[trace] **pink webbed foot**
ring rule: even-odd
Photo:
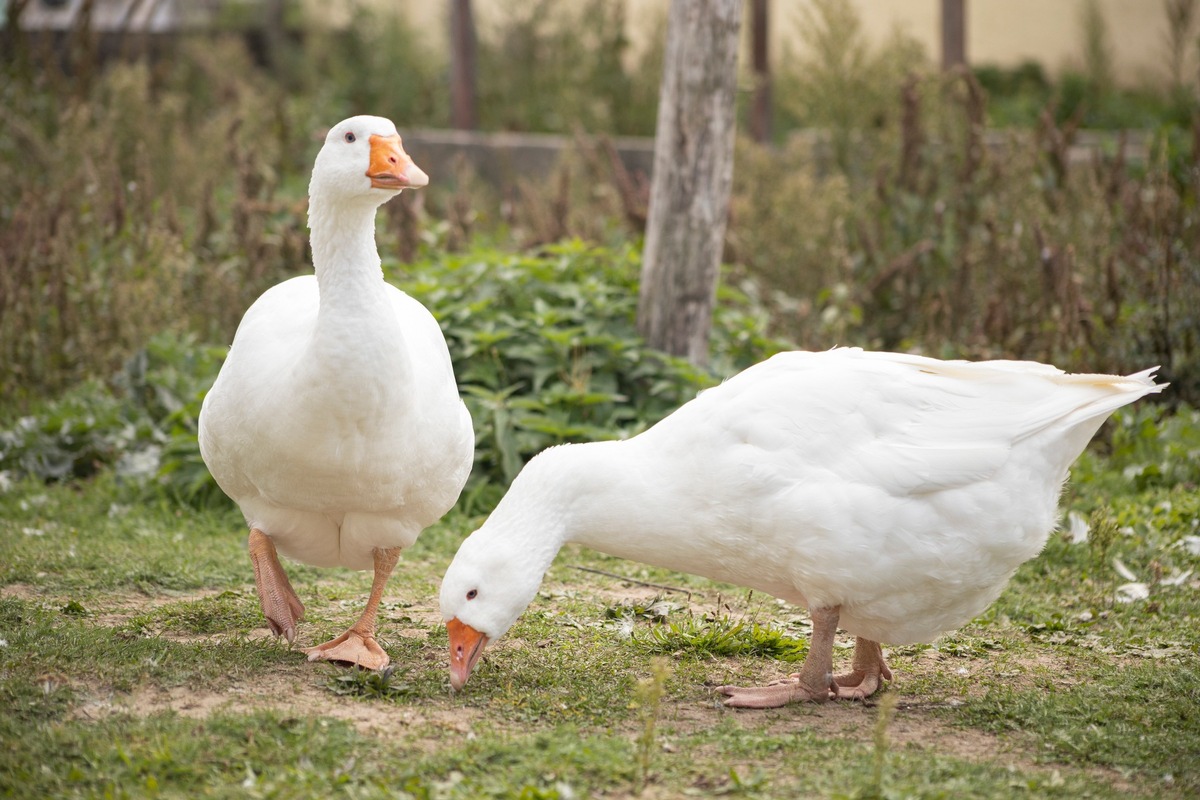
[[[390,658],[375,639],[377,612],[386,583],[398,560],[400,548],[374,549],[374,577],[371,593],[362,615],[357,623],[339,637],[318,646],[305,649],[309,661],[326,660],[354,664],[366,669],[379,670],[390,664]]]
[[[823,703],[836,696],[839,689],[832,679],[832,653],[840,609],[836,606],[812,609],[813,631],[810,649],[799,672],[761,687],[751,687],[719,686],[716,691],[727,696],[724,705],[731,707],[761,709],[778,707],[795,702],[812,702]]]
[[[840,699],[863,700],[875,694],[882,686],[884,681],[892,680],[892,673],[884,661],[882,649],[879,643],[859,637],[856,641],[855,653],[851,672],[836,676],[834,680],[836,696]]]
[[[716,687],[716,691],[728,697],[723,704],[729,707],[760,709],[781,707],[794,702],[811,702],[824,703],[834,696],[833,685],[807,685],[802,673],[795,673],[787,677],[759,687],[740,687],[728,685]]]
[[[363,635],[352,628],[336,638],[323,644],[302,650],[307,654],[309,662],[323,660],[349,663],[366,669],[379,670],[390,664],[390,657],[380,646],[372,635]]]
[[[295,592],[279,560],[274,545],[268,536],[258,529],[252,529],[248,541],[248,548],[254,572],[261,607],[270,629],[275,636],[284,636],[290,644],[295,640],[297,623],[304,619],[305,608]]]

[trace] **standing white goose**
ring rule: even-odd
[[[703,393],[655,426],[629,440],[557,446],[541,453],[526,466],[485,524],[464,541],[444,577],[439,600],[450,635],[451,684],[461,689],[486,644],[504,634],[531,601],[556,553],[568,541],[618,556],[749,587],[809,608],[814,627],[810,651],[798,674],[762,688],[719,687],[730,706],[773,707],[793,701],[867,697],[890,677],[880,645],[927,641],[979,614],[997,597],[1019,564],[1039,553],[1056,524],[1058,496],[1070,465],[1113,410],[1163,387],[1152,382],[1153,369],[1130,376],[1072,375],[1039,363],[945,361],[910,355],[840,349],[780,354]],[[852,672],[832,677],[832,650],[838,626],[857,636]]]
[[[291,279],[269,289],[246,311],[219,375],[203,403],[199,427],[201,454],[218,484],[240,506],[250,528],[249,549],[262,609],[273,632],[293,641],[304,610],[279,561],[277,551],[308,564],[375,570],[372,590],[362,617],[339,638],[306,650],[310,659],[337,660],[378,670],[390,661],[374,637],[378,604],[401,550],[453,506],[465,482],[473,460],[473,431],[469,414],[458,394],[447,346],[437,323],[425,307],[384,280],[374,236],[376,209],[404,189],[424,187],[429,179],[408,157],[391,120],[359,115],[339,123],[329,132],[316,160],[309,188],[309,224],[315,274]]]

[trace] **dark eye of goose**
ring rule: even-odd
[[[467,592],[466,596],[467,600],[473,600],[478,595],[478,591],[476,589],[472,589]]]
[[[356,141],[356,135],[352,132],[347,132],[344,137],[344,140],[348,143],[352,143]]]

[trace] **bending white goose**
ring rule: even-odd
[[[420,303],[384,281],[374,237],[376,208],[405,189],[425,186],[429,180],[405,152],[392,121],[362,115],[341,122],[330,131],[316,159],[309,188],[309,224],[315,274],[291,279],[268,290],[246,311],[221,370],[201,409],[199,436],[202,455],[217,483],[240,507],[250,528],[249,548],[262,610],[273,632],[292,641],[305,611],[278,559],[277,551],[311,565],[374,569],[375,577],[365,612],[351,628],[334,640],[306,650],[310,658],[343,661],[378,670],[390,660],[374,638],[377,608],[400,551],[454,505],[474,460],[472,420],[458,393],[445,340],[435,319]]]
[[[606,553],[760,590],[809,609],[814,624],[810,651],[798,674],[762,688],[719,687],[729,706],[776,707],[793,701],[867,697],[891,676],[879,644],[925,642],[979,614],[997,597],[1017,567],[1040,551],[1056,523],[1058,497],[1069,467],[1111,411],[1164,387],[1153,382],[1151,369],[1131,376],[1072,375],[1039,363],[944,361],[909,355],[840,349],[780,354],[703,393],[655,426],[630,440],[558,446],[531,459],[485,524],[464,541],[444,577],[439,600],[450,637],[452,686],[462,688],[485,645],[504,634],[531,601],[556,554],[566,542],[576,542]],[[838,626],[857,636],[852,672],[832,678],[832,650]]]

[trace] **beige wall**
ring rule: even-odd
[[[1085,0],[967,0],[967,51],[970,62],[1011,66],[1029,59],[1040,61],[1051,73],[1082,60],[1081,16]],[[1108,26],[1115,75],[1122,83],[1163,82],[1166,78],[1167,29],[1162,0],[1097,0]],[[923,44],[934,61],[940,56],[940,0],[849,0],[858,11],[868,36],[881,41],[898,27]],[[342,22],[355,3],[398,8],[429,33],[432,42],[446,42],[446,10],[449,0],[307,0],[309,6]],[[771,0],[773,46],[777,54],[784,39],[795,40],[795,27],[808,0]],[[630,22],[630,35],[635,44],[654,27],[640,23],[665,16],[668,0],[625,0]],[[479,26],[483,27],[523,0],[473,0]],[[1195,21],[1186,74],[1196,80],[1196,40],[1200,33],[1200,20]]]
[[[971,63],[1011,66],[1026,60],[1036,60],[1053,73],[1072,63],[1081,65],[1083,48],[1082,23],[1084,0],[967,0],[967,56]],[[1165,57],[1167,29],[1162,0],[1097,0],[1107,25],[1115,75],[1121,82],[1161,81],[1166,79]],[[898,26],[924,44],[932,58],[940,55],[940,0],[852,0],[872,37],[884,37],[893,26]],[[1200,35],[1200,24],[1192,32],[1192,76],[1195,68],[1196,35]],[[782,8],[795,5],[804,0],[776,0],[775,5]]]

